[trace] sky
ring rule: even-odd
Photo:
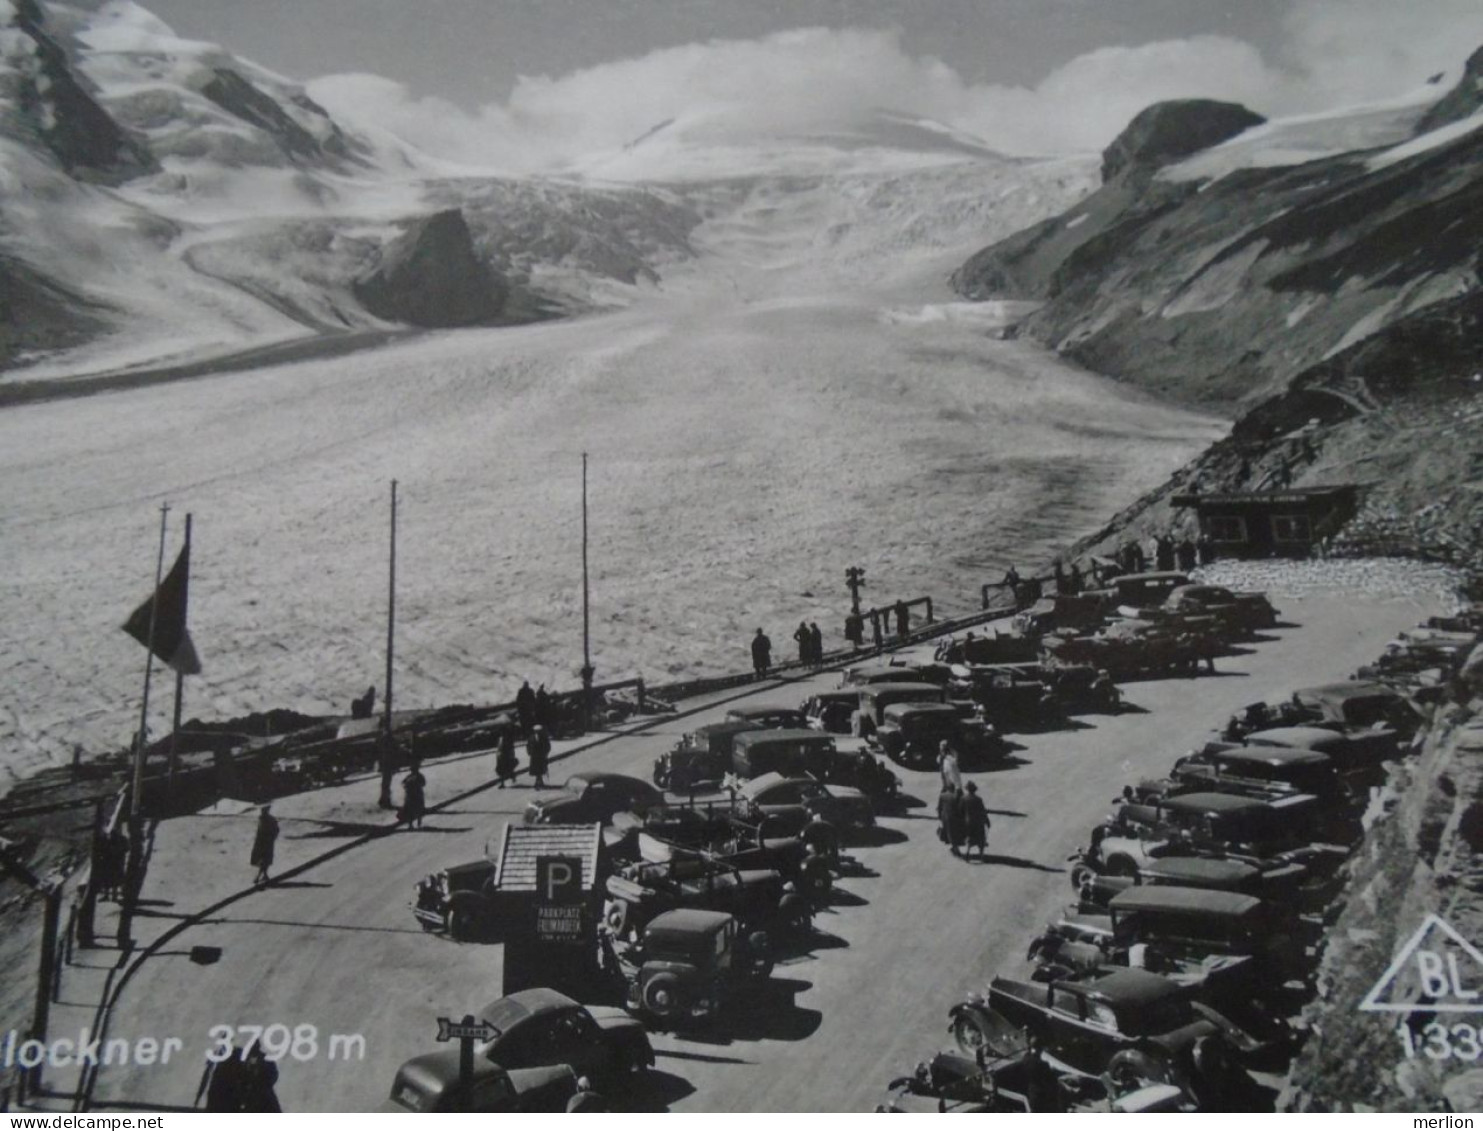
[[[1483,41],[1483,3],[1465,0],[416,0],[142,0],[181,35],[209,40],[299,81],[331,111],[376,123],[440,156],[476,164],[531,169],[560,166],[595,150],[613,150],[666,119],[713,114],[763,130],[843,118],[879,107],[932,117],[1015,154],[1077,152],[1102,148],[1139,109],[1162,98],[1225,97],[1274,116],[1396,97],[1460,62]]]

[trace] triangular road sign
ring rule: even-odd
[[[1402,1012],[1483,1012],[1483,954],[1436,914],[1429,914],[1359,1005],[1361,1011]]]

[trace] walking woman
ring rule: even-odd
[[[426,778],[420,773],[420,761],[413,760],[410,771],[403,781],[404,802],[401,816],[410,827],[422,828],[422,820],[426,810],[425,795]]]
[[[518,767],[515,749],[515,735],[513,726],[507,726],[501,734],[495,768],[499,788],[504,789],[508,783],[512,783],[518,772]]]
[[[279,823],[271,815],[270,806],[262,806],[256,829],[249,863],[257,868],[254,883],[259,885],[269,883],[269,869],[273,863],[276,842],[279,832]]]

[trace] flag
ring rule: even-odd
[[[153,596],[141,604],[123,625],[123,630],[146,647],[151,644],[151,620],[153,615],[153,653],[173,669],[185,675],[198,674],[201,670],[200,662],[187,628],[187,601],[189,574],[189,548],[187,544]]]

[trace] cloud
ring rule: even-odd
[[[416,97],[399,84],[366,75],[337,75],[311,83],[311,95],[348,121],[371,121],[435,156],[486,169],[529,171],[562,169],[591,155],[613,152],[663,122],[679,119],[694,138],[711,134],[736,139],[846,124],[879,107],[922,115],[979,136],[998,149],[1019,154],[1063,153],[1101,149],[1141,108],[1165,98],[1209,97],[1236,100],[1268,115],[1309,111],[1399,95],[1438,69],[1458,66],[1469,45],[1483,40],[1483,12],[1474,0],[1429,0],[1418,6],[1366,0],[1297,0],[1285,20],[1286,37],[1271,59],[1246,42],[1216,35],[1097,49],[1073,59],[1032,87],[968,83],[942,60],[909,54],[897,33],[877,30],[794,29],[751,40],[717,40],[674,47],[557,76],[521,77],[507,100],[469,112],[438,98]]]

